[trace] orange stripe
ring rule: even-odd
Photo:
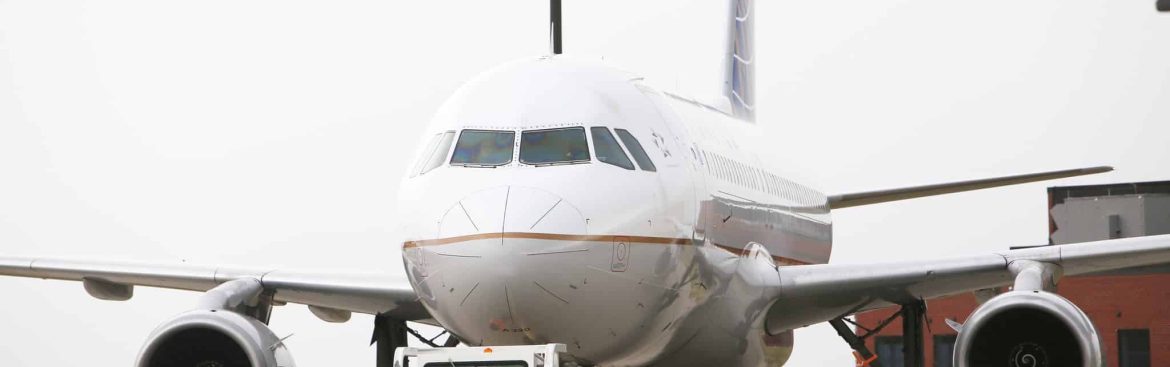
[[[693,240],[685,238],[655,237],[641,236],[609,235],[577,235],[546,233],[516,232],[505,232],[501,233],[485,233],[444,238],[410,241],[404,242],[403,247],[408,248],[427,246],[434,246],[485,239],[537,239],[582,242],[614,242],[619,238],[627,243],[636,244],[690,245],[694,244]]]
[[[500,239],[504,238],[517,239],[537,239],[582,242],[615,242],[618,238],[630,244],[694,245],[694,241],[686,238],[655,237],[643,236],[601,235],[577,235],[546,233],[518,232],[505,232],[501,233],[485,233],[427,240],[405,241],[402,248],[412,248],[426,246],[435,246],[486,239]],[[785,257],[772,255],[773,260],[781,264],[794,265],[808,265],[812,263]],[[744,249],[715,244],[716,247],[737,255],[741,253]]]

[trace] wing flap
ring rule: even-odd
[[[833,264],[780,267],[777,287],[781,290],[775,302],[769,309],[765,321],[768,332],[776,333],[868,310],[885,307],[917,299],[927,299],[1011,284],[1013,277],[1007,266],[1013,261],[1032,260],[1060,265],[1064,275],[1074,275],[1132,267],[1170,263],[1170,235],[1161,235],[1005,251],[1000,253],[952,259],[859,265]]]
[[[924,197],[1026,183],[1085,175],[1107,172],[1112,171],[1113,167],[1102,166],[1095,167],[1055,171],[991,178],[946,183],[846,194],[833,195],[828,198],[830,209],[837,209]]]

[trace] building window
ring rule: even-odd
[[[902,336],[879,336],[875,338],[875,353],[883,366],[901,366],[905,365],[904,360]]]
[[[933,338],[933,343],[934,367],[954,367],[953,358],[956,339],[956,335],[935,335]]]
[[[1120,367],[1151,367],[1150,348],[1149,342],[1150,338],[1148,329],[1123,329],[1118,331],[1118,354]]]

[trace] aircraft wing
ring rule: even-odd
[[[204,266],[181,263],[148,263],[8,257],[0,256],[0,275],[62,280],[81,281],[87,292],[97,298],[109,300],[127,300],[133,293],[133,286],[143,286],[198,291],[207,291],[227,281],[247,278],[258,279],[265,290],[274,292],[274,301],[304,304],[319,308],[313,312],[318,313],[321,308],[370,314],[382,314],[399,320],[416,321],[430,319],[428,312],[423,308],[411,286],[403,277],[376,273],[305,272],[280,269],[256,269]]]
[[[1161,235],[1004,251],[991,254],[942,260],[904,262],[880,264],[829,264],[779,267],[777,281],[778,295],[766,314],[765,324],[769,332],[774,333],[805,326],[868,310],[889,306],[919,299],[923,300],[1010,284],[1014,279],[1008,265],[1015,261],[1030,260],[1058,265],[1065,276],[1164,263],[1170,263],[1170,235]]]
[[[1108,166],[1093,167],[1045,172],[963,181],[863,192],[833,195],[828,197],[828,202],[831,209],[838,209],[932,196],[998,187],[1033,182],[1086,175],[1108,172],[1114,169]]]

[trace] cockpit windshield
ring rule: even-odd
[[[521,163],[537,165],[588,163],[590,158],[584,127],[570,127],[553,129],[522,131],[519,158]]]
[[[515,137],[515,131],[475,130],[462,130],[450,162],[453,165],[464,166],[493,167],[511,163]]]

